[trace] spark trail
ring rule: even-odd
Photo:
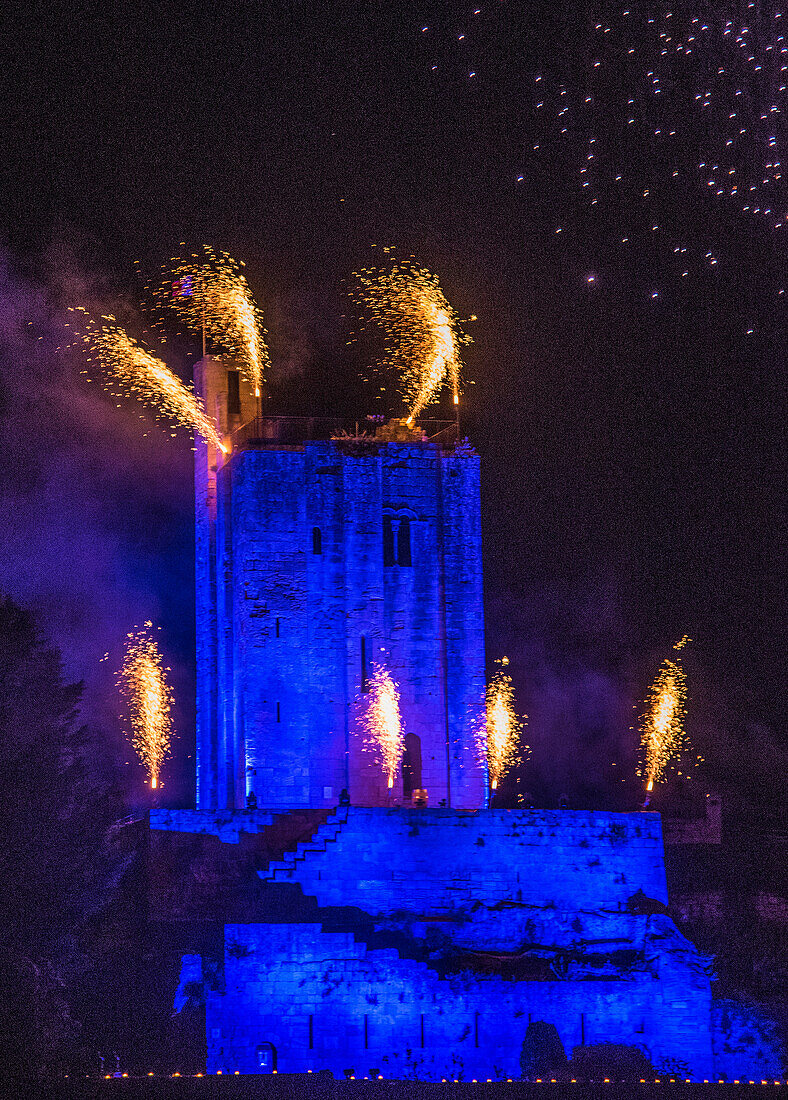
[[[172,695],[157,645],[149,633],[152,624],[148,621],[143,629],[127,635],[126,653],[117,683],[126,705],[132,743],[141,761],[147,769],[152,790],[159,786],[163,762],[167,758],[173,734],[171,717]]]
[[[180,381],[164,362],[145,349],[116,324],[113,316],[106,316],[98,323],[89,317],[82,339],[95,358],[117,384],[122,395],[136,397],[176,423],[189,427],[225,454],[226,450],[213,423],[209,420],[197,395]]]
[[[261,311],[254,300],[240,264],[226,253],[204,246],[202,250],[184,258],[173,258],[165,269],[163,284],[153,289],[153,297],[159,307],[173,308],[188,328],[195,332],[203,330],[208,337],[236,357],[254,388],[256,397],[260,397],[264,373],[270,363]]]
[[[444,296],[436,276],[413,261],[394,259],[391,267],[384,269],[366,269],[355,273],[356,285],[351,293],[356,303],[366,311],[364,320],[373,322],[383,330],[386,339],[385,354],[389,364],[402,372],[403,395],[409,406],[409,423],[413,422],[430,402],[436,398],[445,382],[451,387],[455,406],[459,403],[461,362],[460,347],[472,339],[460,332],[458,318]]]

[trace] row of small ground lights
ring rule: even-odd
[[[578,1084],[635,1084],[634,1079],[596,1079],[560,1081],[556,1079],[543,1079],[537,1078],[531,1081],[520,1079],[473,1079],[468,1082],[457,1079],[441,1078],[440,1082],[425,1082],[429,1083],[453,1083],[458,1084],[483,1083]],[[151,1071],[140,1077],[127,1073],[103,1074],[104,1080],[119,1079],[142,1079],[146,1077],[162,1077],[177,1078],[184,1077],[201,1078],[212,1075],[203,1073],[183,1074],[176,1072],[169,1074],[156,1074]],[[693,1083],[733,1085],[772,1085],[777,1086],[788,1085],[788,1080],[746,1080],[734,1079],[733,1081],[704,1079]],[[643,1078],[639,1079],[638,1084],[690,1084],[694,1082],[690,1079],[681,1079],[680,1078],[656,1078],[652,1081]],[[399,1081],[399,1078],[387,1079],[382,1076],[361,1078],[352,1073],[345,1073],[345,1080],[386,1080]],[[239,1070],[226,1074],[221,1070],[217,1070],[215,1076],[225,1075],[240,1076]],[[265,1076],[278,1075],[278,1070],[273,1070],[271,1074],[249,1074],[243,1076]],[[314,1070],[308,1069],[306,1074],[312,1074]],[[300,1074],[293,1074],[287,1076],[300,1076]],[[65,1079],[69,1079],[69,1075],[65,1075]],[[91,1077],[86,1074],[85,1078]]]

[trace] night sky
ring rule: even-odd
[[[464,427],[482,455],[488,660],[507,654],[533,751],[530,785],[601,799],[634,753],[633,709],[674,640],[689,633],[690,730],[769,727],[785,744],[785,302],[788,195],[782,175],[788,59],[779,4],[568,4],[481,0],[477,4],[413,3],[53,4],[6,5],[2,18],[0,165],[0,418],[5,446],[0,554],[1,587],[38,612],[64,650],[69,674],[88,681],[87,712],[113,730],[117,708],[112,687],[125,633],[151,618],[174,674],[180,737],[170,786],[187,798],[193,669],[191,441],[83,379],[79,357],[68,350],[68,304],[113,311],[141,333],[141,286],[183,242],[225,249],[240,260],[267,320],[272,358],[266,411],[353,413],[401,411],[392,388],[379,401],[358,379],[370,347],[354,342],[347,278],[387,244],[432,269],[475,341],[465,353]],[[175,341],[167,361],[186,378],[199,347]]]

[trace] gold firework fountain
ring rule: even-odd
[[[118,678],[118,686],[126,705],[131,742],[148,773],[151,789],[159,787],[162,765],[168,755],[173,734],[171,715],[172,695],[158,648],[150,633],[153,624],[147,622],[142,630],[128,633],[125,657]]]
[[[119,326],[111,315],[95,321],[86,314],[86,325],[82,340],[92,354],[88,361],[97,361],[120,395],[139,399],[173,422],[187,427],[224,452],[225,448],[220,440],[215,427],[206,415],[200,399],[166,365],[163,361],[144,348]]]
[[[384,331],[386,338],[385,356],[388,364],[401,371],[404,397],[409,409],[406,426],[411,427],[426,406],[438,396],[445,383],[451,388],[455,407],[459,405],[461,361],[460,348],[472,339],[461,332],[457,316],[447,301],[434,274],[410,260],[395,260],[390,268],[368,269],[355,273],[356,285],[351,295],[364,312],[364,320],[373,322]]]
[[[402,763],[404,748],[404,732],[399,703],[400,696],[398,686],[384,667],[376,664],[369,679],[369,696],[359,721],[364,737],[364,749],[374,755],[377,764],[387,779],[387,788],[391,790]]]
[[[505,774],[528,757],[530,749],[523,741],[523,722],[515,712],[514,687],[510,676],[502,670],[508,665],[508,658],[503,658],[500,662],[502,666],[494,675],[487,688],[486,695],[486,719],[478,733],[477,748],[480,759],[487,765],[491,791],[495,791]]]
[[[684,723],[686,712],[687,686],[686,675],[679,658],[664,660],[645,700],[645,709],[641,719],[641,746],[642,760],[639,775],[646,780],[647,804],[654,785],[662,779],[671,763],[688,744]],[[691,640],[686,635],[672,648],[677,652],[681,651]]]
[[[187,328],[203,334],[203,356],[206,337],[234,356],[254,389],[255,395],[259,402],[264,374],[269,365],[269,356],[265,338],[262,313],[256,304],[242,270],[243,265],[225,253],[203,245],[201,250],[183,258],[173,258],[165,269],[163,283],[152,291],[158,306],[174,309]]]

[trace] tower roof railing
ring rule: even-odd
[[[337,440],[350,444],[356,443],[383,444],[387,442],[427,442],[444,447],[452,447],[458,440],[457,424],[454,420],[417,419],[410,428],[401,420],[386,420],[381,417],[345,418],[285,416],[256,416],[232,433],[232,450],[299,446],[308,441]]]

